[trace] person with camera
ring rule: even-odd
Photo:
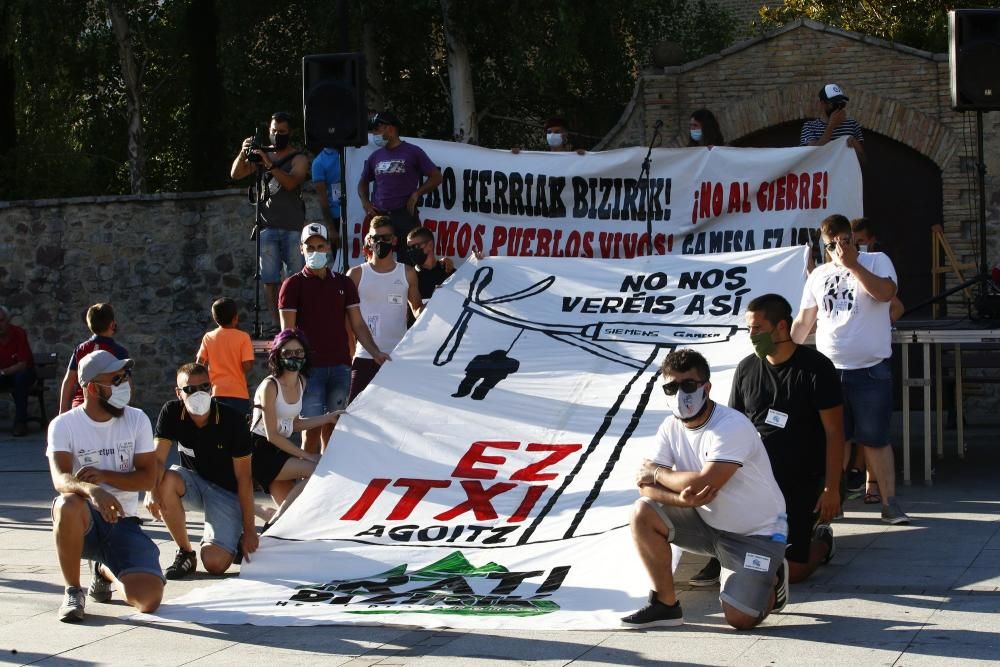
[[[424,195],[433,191],[442,181],[441,171],[421,148],[400,139],[401,122],[394,113],[382,111],[376,114],[371,121],[375,143],[378,148],[366,159],[357,188],[362,205],[368,216],[387,215],[391,220],[397,242],[395,246],[397,261],[407,263],[405,239],[410,231],[419,226],[418,203]],[[374,197],[369,198],[369,184],[374,181],[375,185]]]
[[[864,140],[860,124],[854,119],[847,116],[846,105],[849,100],[839,85],[831,83],[824,86],[819,92],[819,108],[821,115],[816,119],[804,123],[800,135],[800,146],[822,146],[835,139],[848,136],[848,144],[856,152],[859,162],[863,166],[865,162]]]
[[[231,177],[235,180],[245,178],[258,169],[263,170],[262,192],[257,193],[261,207],[262,229],[258,231],[261,235],[260,271],[272,323],[271,333],[277,333],[279,325],[277,301],[281,278],[281,268],[284,263],[286,277],[302,271],[303,259],[299,249],[299,237],[305,221],[305,207],[301,195],[301,185],[310,175],[310,161],[302,152],[290,144],[292,116],[285,112],[277,112],[272,115],[269,127],[270,146],[262,145],[257,135],[245,139],[231,167]]]

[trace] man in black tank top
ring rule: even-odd
[[[417,269],[418,287],[421,298],[425,301],[431,298],[436,287],[443,283],[455,270],[454,264],[450,258],[437,259],[435,251],[434,236],[427,228],[421,226],[410,231],[407,236],[407,261]]]

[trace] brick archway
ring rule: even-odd
[[[866,129],[881,134],[910,147],[930,159],[943,171],[951,159],[962,148],[959,139],[952,130],[928,115],[873,92],[861,90],[851,90],[850,114]],[[767,92],[728,105],[716,115],[725,136],[734,141],[767,128],[804,118],[813,118],[816,114],[817,93],[822,84],[800,83]]]

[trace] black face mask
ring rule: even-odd
[[[290,135],[288,134],[278,134],[274,133],[276,134],[271,134],[271,139],[272,143],[276,149],[280,150],[285,148],[289,145]]]
[[[380,259],[387,257],[394,248],[393,244],[383,241],[379,241],[375,243],[373,250],[374,254]]]
[[[409,262],[410,263],[415,266],[421,266],[427,258],[426,252],[420,247],[407,248],[406,255]]]

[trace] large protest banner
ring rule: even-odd
[[[329,448],[300,498],[262,539],[260,549],[235,579],[212,585],[164,605],[157,613],[161,619],[270,625],[339,623],[498,628],[610,628],[643,600],[649,585],[633,548],[627,523],[637,494],[633,476],[666,412],[657,371],[666,353],[678,347],[696,347],[711,361],[713,398],[726,403],[734,365],[752,350],[743,324],[746,305],[754,297],[773,291],[797,304],[805,277],[804,248],[710,255],[649,257],[598,262],[574,259],[506,258],[471,259],[436,293],[429,306],[338,425]]]
[[[650,178],[637,180],[646,148],[629,148],[588,154],[539,152],[514,153],[449,142],[406,138],[424,150],[443,173],[443,184],[420,204],[422,222],[436,234],[436,254],[462,260],[476,249],[487,255],[518,256],[625,258],[648,254],[646,213],[651,217],[654,254],[696,254],[730,252],[804,245],[812,239],[822,219],[835,212],[851,218],[862,216],[862,176],[856,155],[841,138],[822,147],[653,149]],[[348,149],[346,170],[349,263],[361,261],[361,239],[366,230],[357,187],[364,162],[373,148]],[[379,167],[388,171],[401,169],[390,160]]]

